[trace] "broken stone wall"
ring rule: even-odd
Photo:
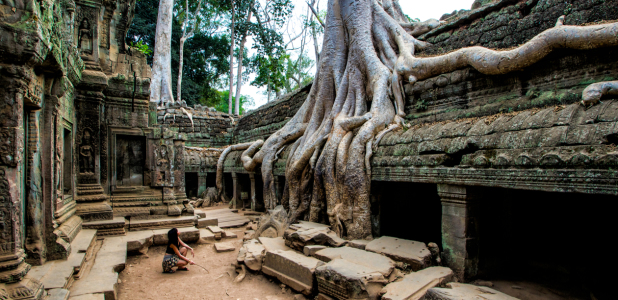
[[[222,147],[231,144],[232,136],[232,132],[237,118],[228,114],[219,112],[205,106],[197,105],[190,107],[185,104],[174,103],[176,104],[171,104],[164,108],[160,108],[157,112],[157,119],[158,123],[168,127],[174,131],[186,134],[188,139],[187,146],[200,147]]]

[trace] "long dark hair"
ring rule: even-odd
[[[168,238],[169,244],[175,245],[178,250],[179,248],[178,230],[177,228],[173,228],[168,231]]]

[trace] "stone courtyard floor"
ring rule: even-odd
[[[229,230],[237,234],[237,238],[224,241],[232,243],[236,247],[235,251],[219,253],[215,251],[213,243],[203,244],[191,244],[195,251],[194,261],[208,269],[209,273],[197,266],[189,266],[190,270],[186,272],[182,271],[171,274],[162,273],[161,263],[165,250],[164,246],[151,247],[146,255],[128,256],[126,263],[126,269],[120,273],[119,278],[121,282],[118,286],[118,295],[120,300],[142,300],[185,299],[189,300],[216,299],[279,300],[294,299],[295,293],[286,287],[284,292],[277,281],[271,281],[262,275],[258,275],[247,272],[246,278],[240,283],[235,283],[234,279],[237,274],[231,264],[235,262],[239,249],[242,245],[244,228],[237,228]]]

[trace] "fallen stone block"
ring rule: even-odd
[[[218,218],[214,218],[210,217],[211,218],[203,218],[197,219],[197,227],[200,228],[206,228],[209,226],[218,226]]]
[[[206,229],[199,229],[200,234],[200,238],[199,242],[201,243],[205,243],[214,242],[215,240],[215,235],[210,231]]]
[[[124,237],[127,241],[127,251],[130,253],[134,253],[138,252],[142,254],[146,254],[150,246],[154,245],[154,235],[153,231],[133,231],[135,232],[130,232]]]
[[[296,291],[308,295],[312,295],[314,286],[314,273],[317,267],[323,265],[323,262],[317,259],[308,257],[293,251],[286,251],[276,250],[266,252],[266,254],[262,268],[263,273],[268,275],[277,277],[280,281]]]
[[[206,212],[202,210],[196,209],[194,211],[196,216],[199,216],[200,219],[206,218]]]
[[[285,251],[292,250],[292,249],[285,245],[285,242],[282,237],[271,238],[265,237],[259,237],[258,239],[263,246],[265,247],[266,251],[271,251],[280,250]]]
[[[318,251],[322,250],[326,248],[326,246],[318,245],[310,245],[304,247],[303,252],[305,255],[306,256],[314,256],[314,254]]]
[[[215,235],[215,239],[217,240],[220,240],[223,236],[223,230],[217,226],[210,226],[206,227]]]
[[[425,243],[391,237],[385,236],[374,240],[367,244],[365,250],[385,255],[396,261],[406,263],[411,266],[413,271],[417,271],[430,266],[432,257],[431,253],[425,244]]]
[[[381,290],[388,281],[381,273],[365,266],[361,265],[342,259],[335,259],[325,265],[318,267],[315,273],[318,284],[319,293],[338,299],[377,299]]]
[[[471,299],[494,300],[518,300],[518,298],[513,297],[487,287],[481,287],[468,284],[456,283],[447,283],[447,288],[430,288],[425,295],[424,300],[450,300]]]
[[[342,259],[358,265],[364,266],[373,271],[379,272],[381,274],[386,278],[388,278],[395,268],[395,262],[389,258],[372,252],[349,247],[341,247],[339,248],[328,248],[318,251],[314,255],[314,257],[325,262],[329,262],[335,259]]]
[[[225,231],[224,229],[222,237],[223,236],[225,238],[237,238],[237,234],[231,231]]]
[[[351,247],[363,250],[366,250],[366,245],[371,241],[365,240],[351,240],[353,241],[349,241],[347,245]]]
[[[200,232],[198,228],[192,227],[185,227],[183,228],[178,228],[179,237],[183,242],[188,243],[193,243],[197,242],[200,238]],[[168,238],[167,234],[170,229],[162,229],[158,230],[154,230],[154,245],[168,245]]]
[[[243,240],[250,240],[255,238],[255,231],[251,230],[246,230],[244,234]]]
[[[450,268],[442,267],[430,267],[404,276],[403,280],[397,282],[393,282],[385,286],[380,293],[383,300],[417,300],[423,297],[429,289],[438,286],[443,286],[453,279],[453,273]]]
[[[243,245],[239,251],[237,258],[238,263],[243,263],[250,269],[254,271],[260,271],[262,268],[262,263],[264,256],[266,250],[262,244],[258,240],[252,239],[254,240],[249,240],[243,243]]]
[[[235,247],[233,244],[229,243],[215,243],[215,247],[216,251],[220,253],[223,252],[235,251]]]
[[[338,237],[334,231],[330,230],[330,227],[327,225],[316,223],[302,221],[298,224],[292,224],[286,231],[285,229],[284,237],[287,246],[299,251],[303,251],[304,247],[308,245],[325,245],[333,247],[341,247],[348,242]]]

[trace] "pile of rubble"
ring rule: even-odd
[[[323,300],[340,299],[502,299],[517,299],[489,288],[457,283],[451,269],[439,265],[439,254],[431,244],[429,248],[425,243],[389,237],[383,237],[369,241],[362,240],[346,241],[338,237],[327,225],[302,221],[289,226],[281,237],[254,237],[246,238],[237,258],[237,266],[241,271],[236,281],[241,281],[244,277],[247,269],[274,277],[297,292]]]

